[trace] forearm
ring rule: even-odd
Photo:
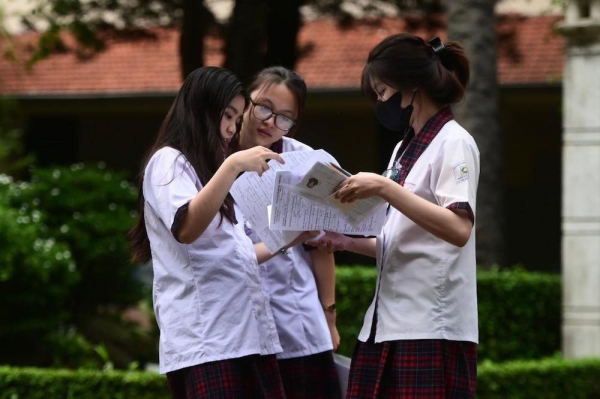
[[[254,244],[254,247],[257,259],[258,264],[260,264],[267,261],[280,254],[280,252],[278,251],[271,253],[268,249],[265,244],[261,242],[261,243]]]
[[[310,252],[313,263],[313,270],[319,298],[329,328],[334,352],[339,347],[340,337],[336,325],[336,309],[335,304],[336,300],[335,293],[335,263],[334,254],[322,250],[316,249]]]
[[[190,202],[187,212],[182,219],[177,230],[177,236],[180,241],[184,243],[191,243],[201,236],[218,212],[239,172],[233,164],[225,161],[209,181]]]
[[[321,303],[324,308],[329,306],[335,303],[335,262],[334,255],[318,249],[315,249],[310,252],[313,264],[313,270],[319,298]]]
[[[375,258],[376,256],[376,238],[350,238],[351,240],[345,248],[345,250],[359,254]]]
[[[389,204],[424,229],[439,238],[447,242],[457,246],[464,246],[468,240],[470,236],[472,228],[472,223],[466,211],[462,211],[455,212],[428,201],[410,192],[403,187],[390,181],[393,184],[386,184],[381,193],[381,197],[385,199]]]

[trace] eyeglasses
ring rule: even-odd
[[[251,100],[253,107],[253,116],[262,121],[266,121],[273,116],[275,117],[274,122],[275,126],[279,129],[286,132],[290,130],[295,126],[296,122],[292,119],[284,115],[275,113],[272,109],[264,105],[258,104]]]
[[[393,168],[385,170],[382,174],[382,176],[390,179],[397,183],[399,183],[400,179],[400,169],[394,168]]]

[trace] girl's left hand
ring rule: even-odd
[[[355,200],[378,196],[387,179],[380,175],[373,173],[361,172],[348,178],[337,187],[335,193],[335,197],[343,203],[353,203]]]

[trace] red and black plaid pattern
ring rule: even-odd
[[[167,373],[168,382],[173,399],[230,398],[240,399],[244,398],[279,399],[286,398],[276,357],[275,355],[262,356],[253,355],[246,357],[206,363]]]
[[[412,128],[408,131],[398,151],[397,156],[400,157],[400,166],[401,164],[399,184],[403,186],[406,178],[410,171],[421,155],[446,123],[454,119],[453,114],[449,107],[445,107],[432,117],[427,122],[421,130],[419,134],[415,136],[415,132]]]
[[[373,344],[358,342],[352,360],[348,384],[347,398],[373,399],[377,398],[428,399],[466,399],[475,398],[477,365],[477,345],[471,342],[440,340],[399,340],[395,341]]]
[[[288,399],[341,399],[341,393],[338,376],[334,361],[332,352],[329,351],[313,355],[288,359],[279,359],[279,366],[286,394]]]

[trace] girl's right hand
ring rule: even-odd
[[[261,176],[269,167],[267,162],[272,159],[274,159],[281,164],[285,163],[282,157],[278,154],[262,146],[257,146],[249,149],[236,152],[228,157],[225,162],[230,162],[239,173],[249,171],[255,171]]]
[[[340,233],[327,231],[326,233],[317,240],[307,240],[305,243],[308,245],[316,247],[329,253],[333,253],[335,251],[341,251],[348,250],[352,244],[353,240],[352,238]]]

